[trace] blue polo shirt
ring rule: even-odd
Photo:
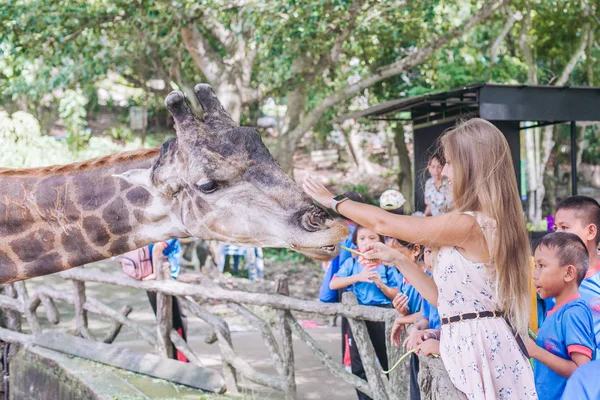
[[[439,315],[437,308],[431,305],[427,300],[423,299],[422,306],[422,313],[423,317],[429,321],[428,329],[437,329],[437,330],[441,329],[441,323]]]
[[[382,305],[391,304],[392,301],[386,297],[384,293],[372,282],[358,282],[352,285],[352,291],[356,296],[360,305]],[[358,262],[357,258],[350,258],[343,263],[338,271],[334,276],[334,280],[337,277],[347,277],[359,274],[365,268]],[[382,263],[373,270],[378,272],[381,277],[383,283],[392,288],[399,289],[399,284],[397,274],[393,272],[397,270],[393,267],[385,267]]]
[[[600,399],[600,379],[597,378],[600,376],[600,360],[596,360],[583,365],[575,370],[575,371],[568,380],[562,396],[562,400],[596,400]]]
[[[587,304],[591,311],[593,322],[593,329],[595,336],[596,345],[598,350],[600,349],[600,263],[593,268],[598,272],[583,280],[579,288],[579,292],[582,298]],[[547,299],[546,304],[548,310],[555,305],[554,297],[550,299]],[[600,350],[596,352],[596,359],[600,359]]]
[[[594,331],[597,349],[600,348],[600,270],[588,278],[583,280],[579,288],[579,292],[583,300],[587,303],[592,315]],[[599,359],[600,354],[596,350],[596,359]],[[596,268],[597,270],[600,266],[600,263]]]
[[[428,329],[437,329],[437,330],[441,329],[441,323],[439,314],[437,308],[432,305],[426,300],[422,298],[422,303],[421,310],[423,318],[428,319],[429,323]],[[432,276],[430,272],[426,270],[426,274],[431,277]]]
[[[538,333],[536,344],[548,351],[564,359],[571,359],[570,354],[575,352],[587,355],[593,359],[595,351],[595,341],[592,329],[593,324],[591,313],[585,301],[578,295],[555,307],[549,311],[547,317]],[[541,399],[560,399],[565,388],[567,379],[558,374],[540,362],[535,359],[534,364],[534,374],[537,393]]]
[[[399,287],[399,291],[404,294],[408,297],[408,301],[409,315],[419,312],[421,309],[422,302],[422,298],[419,292],[406,280],[400,272],[397,272],[398,280],[400,282]],[[391,268],[396,271],[398,271],[394,268]]]
[[[172,279],[177,279],[180,271],[179,257],[180,249],[180,243],[179,239],[175,238],[164,241],[166,248],[162,250],[162,254],[168,258],[170,266],[171,273]],[[150,244],[149,247],[150,259],[153,263],[152,256],[152,251],[155,244]]]

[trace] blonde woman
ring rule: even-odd
[[[500,131],[489,122],[476,118],[462,123],[442,136],[440,142],[445,158],[443,173],[453,186],[454,212],[428,218],[392,215],[381,209],[335,197],[321,184],[308,177],[304,183],[304,190],[322,205],[330,205],[346,217],[380,234],[431,247],[437,249],[432,280],[417,266],[399,252],[379,243],[367,246],[366,257],[397,267],[429,303],[437,305],[442,322],[440,351],[442,359],[454,385],[471,399],[537,399],[532,370],[527,358],[521,337],[526,337],[529,315],[529,271],[530,255],[529,242],[508,143]]]

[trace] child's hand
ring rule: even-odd
[[[377,278],[375,277],[379,277],[379,273],[373,268],[372,267],[370,268],[364,268],[359,274],[355,275],[356,277],[356,282],[371,282],[371,283]]]
[[[391,338],[392,342],[396,347],[400,347],[400,337],[401,333],[405,332],[406,330],[405,324],[398,319],[396,319],[391,332]]]
[[[408,306],[407,308],[409,297],[402,293],[398,293],[393,300],[392,303],[395,309],[402,315],[408,315],[409,311]]]
[[[403,345],[406,349],[408,351],[415,349],[424,341],[423,337],[427,334],[424,330],[413,329],[405,340],[403,344]]]
[[[527,337],[525,341],[525,345],[530,357],[535,358],[536,358],[535,353],[536,355],[537,351],[540,347],[529,337]]]
[[[379,260],[374,260],[368,259],[362,256],[358,256],[358,262],[365,267],[369,268],[373,268],[378,267],[381,263],[381,261]]]
[[[156,273],[152,272],[154,273],[152,273],[141,280],[144,281],[151,280],[155,280],[156,278]]]
[[[429,339],[419,345],[416,349],[416,353],[422,352],[421,353],[426,356],[437,355],[441,354],[440,353],[440,342],[437,340],[433,339]]]

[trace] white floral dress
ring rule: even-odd
[[[467,395],[467,399],[512,399],[537,399],[532,369],[529,362],[522,353],[506,321],[502,318],[481,318],[442,325],[440,351],[444,365],[454,385]],[[443,247],[439,251],[433,274],[438,290],[438,309],[441,318],[475,312],[500,310],[497,298],[493,266],[493,260],[489,263],[475,263],[468,260],[455,247]],[[481,226],[490,250],[494,240],[496,225],[495,221],[478,214],[466,213],[475,217]]]

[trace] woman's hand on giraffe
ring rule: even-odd
[[[307,176],[304,180],[303,184],[303,188],[306,193],[324,207],[329,208],[331,207],[334,196],[323,184],[311,176]]]

